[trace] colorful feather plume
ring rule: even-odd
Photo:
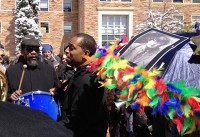
[[[99,48],[96,53],[92,58],[86,58],[92,61],[87,70],[92,72],[97,73],[100,83],[105,87],[111,90],[114,89],[120,90],[119,97],[119,101],[127,101],[131,106],[131,108],[138,108],[142,111],[145,106],[151,106],[153,110],[153,114],[159,113],[170,118],[177,126],[178,132],[182,135],[192,133],[195,129],[195,124],[200,124],[200,89],[192,87],[187,87],[184,81],[180,81],[179,83],[173,83],[167,82],[160,78],[159,76],[161,68],[156,69],[152,69],[152,71],[148,71],[144,69],[144,66],[131,67],[127,60],[121,59],[115,52],[115,50],[122,46],[119,45],[120,41],[115,42],[117,43],[113,43],[113,46],[103,48]]]

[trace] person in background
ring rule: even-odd
[[[5,73],[7,66],[5,63],[4,59],[5,55],[5,53],[4,48],[0,48],[0,72],[1,70],[4,74]]]
[[[0,42],[0,49],[4,49],[4,47]]]
[[[108,111],[106,101],[106,95],[104,87],[100,87],[100,83],[97,80],[97,75],[88,71],[87,70],[87,66],[91,63],[87,59],[86,61],[85,56],[91,56],[95,54],[96,50],[96,43],[93,37],[84,33],[80,33],[72,37],[68,45],[65,50],[67,58],[67,62],[70,66],[77,68],[74,74],[67,82],[67,86],[63,90],[51,91],[51,94],[57,94],[61,97],[60,99],[62,107],[61,110],[61,118],[59,123],[67,128],[71,129],[74,133],[74,137],[105,137],[107,132],[108,124]]]
[[[39,48],[40,44],[38,39],[31,35],[27,35],[22,39],[21,46],[21,55],[15,61],[15,62],[10,65],[6,71],[6,75],[8,82],[8,95],[7,100],[12,102],[16,100],[23,93],[25,93],[33,91],[38,91],[38,90],[42,91],[49,92],[49,90],[58,86],[58,80],[54,68],[46,62],[39,59]],[[19,85],[23,69],[24,71],[24,76],[22,82],[21,88],[19,90]],[[27,67],[25,70],[23,67],[25,64]]]
[[[64,54],[63,54],[61,63],[62,62],[63,63],[67,62],[66,58],[67,60],[67,56]]]
[[[3,58],[3,63],[6,69],[9,67],[10,63],[10,59],[8,55],[5,55]]]
[[[70,77],[74,74],[75,70],[75,68],[70,65],[69,64],[67,61],[67,55],[65,54],[69,54],[67,49],[67,45],[66,47],[65,45],[64,50],[65,53],[63,54],[61,60],[62,58],[62,61],[59,66],[57,70],[57,73],[60,84],[61,84],[65,83],[69,78],[70,80]]]
[[[56,55],[53,53],[53,47],[51,45],[47,44],[43,44],[42,52],[44,59],[46,59],[50,65],[52,65],[55,69],[55,71],[58,67],[60,63],[60,58]]]
[[[62,64],[66,62],[67,62],[66,59],[67,57],[65,53],[64,54],[60,54],[59,56],[61,60],[60,59],[60,64]]]

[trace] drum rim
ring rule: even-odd
[[[36,94],[44,94],[52,96],[51,95],[49,92],[43,91],[37,90],[39,91],[33,91],[25,93],[19,96],[19,97],[16,101],[20,98],[24,97],[25,96],[33,94],[33,95]]]

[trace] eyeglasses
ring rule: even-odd
[[[26,51],[29,52],[36,51],[34,52],[39,52],[39,47],[30,47],[26,48]]]

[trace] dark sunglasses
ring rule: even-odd
[[[30,47],[26,48],[26,51],[29,52],[36,51],[34,52],[39,52],[39,47]]]

